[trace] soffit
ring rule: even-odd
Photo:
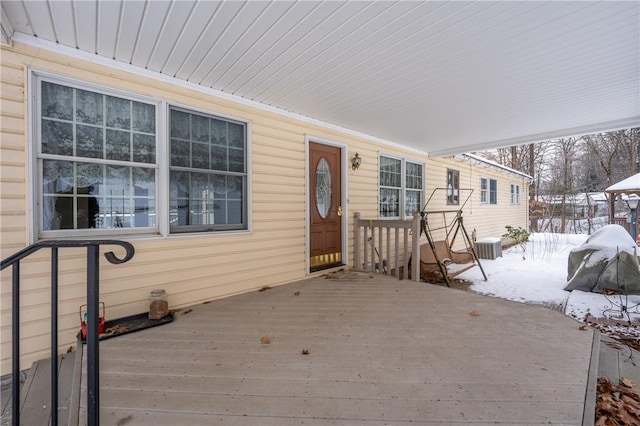
[[[30,38],[48,41],[248,100],[438,155],[442,155],[640,125],[640,2],[502,2],[328,1],[227,2],[209,1],[57,1],[2,1],[2,36],[19,33],[22,41]]]

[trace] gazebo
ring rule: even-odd
[[[605,192],[607,193],[609,201],[609,224],[619,224],[629,231],[630,229],[630,224],[628,223],[626,218],[615,218],[615,201],[618,195],[626,194],[624,195],[636,194],[640,197],[640,172],[625,179],[606,188]],[[640,215],[637,215],[636,220],[636,229],[640,229],[639,223]]]

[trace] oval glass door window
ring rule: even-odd
[[[315,187],[317,208],[320,215],[324,220],[327,216],[331,206],[331,198],[332,194],[331,183],[331,178],[329,165],[325,158],[321,158],[317,165],[316,174],[316,189]]]

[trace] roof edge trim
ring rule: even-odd
[[[496,169],[501,172],[504,172],[519,176],[525,179],[527,179],[530,183],[533,179],[533,177],[527,174],[492,161],[473,154],[467,153],[454,155],[456,156],[453,157],[462,161],[467,161],[473,164],[478,164],[479,166],[491,169]]]
[[[571,137],[577,137],[592,134],[619,130],[631,128],[640,127],[640,115],[614,121],[604,122],[571,128],[553,130],[548,132],[492,141],[488,141],[471,145],[465,148],[466,152],[480,151],[490,149],[535,143]],[[452,149],[444,149],[430,152],[430,156],[439,157],[460,154],[460,151]]]

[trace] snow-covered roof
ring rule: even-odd
[[[605,191],[610,192],[616,191],[617,192],[628,190],[635,191],[640,191],[640,173],[638,173],[608,187]]]
[[[597,193],[588,193],[568,194],[564,196],[565,203],[572,205],[594,205],[598,203],[603,203],[607,202],[607,197],[602,191]],[[562,204],[563,195],[540,195],[538,200],[551,204]],[[587,203],[587,194],[590,201]]]
[[[489,168],[503,172],[516,175],[522,178],[528,179],[530,181],[534,178],[527,174],[508,167],[495,162],[473,154],[467,153],[463,154],[455,155],[454,158],[464,161],[468,161],[483,167]]]

